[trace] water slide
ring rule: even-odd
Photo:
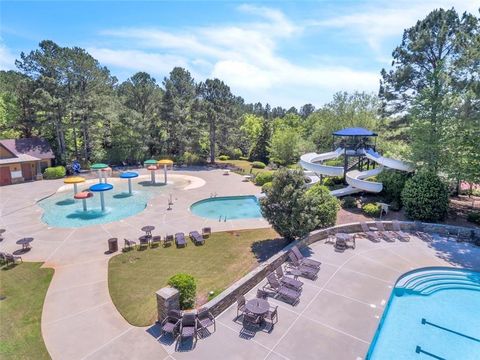
[[[383,157],[372,149],[362,150],[355,152],[364,156],[380,165],[380,166],[374,169],[363,171],[354,170],[346,172],[345,177],[348,186],[331,192],[332,196],[340,197],[364,191],[376,193],[382,192],[383,183],[365,180],[381,173],[385,168],[389,168],[409,172],[413,170],[409,165],[399,160]],[[303,154],[300,159],[300,163],[303,168],[307,170],[306,174],[311,180],[310,185],[319,181],[319,176],[344,176],[344,167],[322,165],[322,161],[337,158],[342,155],[344,150],[340,147],[334,151],[322,154],[312,153]]]

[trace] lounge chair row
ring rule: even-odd
[[[195,341],[195,345],[198,338],[199,332],[203,330],[207,331],[209,326],[213,326],[216,332],[216,326],[215,317],[210,312],[208,308],[201,308],[195,313],[191,312],[183,313],[179,310],[170,310],[167,315],[167,316],[161,323],[161,337],[165,334],[170,334],[174,340],[177,340],[176,347],[177,349],[184,339],[189,338],[193,338]]]
[[[393,221],[392,226],[394,230],[390,231],[386,230],[383,223],[379,221],[375,221],[376,229],[372,230],[364,221],[360,223],[362,230],[360,234],[374,242],[380,242],[382,239],[388,242],[393,242],[397,240],[408,242],[410,239],[410,235],[402,230],[398,221]]]
[[[179,232],[174,235],[166,235],[162,240],[161,236],[148,236],[144,235],[139,238],[139,247],[141,248],[145,246],[159,246],[163,242],[163,246],[166,247],[172,245],[174,241],[177,247],[187,247],[187,242],[184,233]],[[189,234],[190,239],[194,242],[195,245],[203,245],[205,242],[205,238],[209,237],[211,233],[211,228],[202,228],[202,235],[197,231],[191,231]],[[137,241],[124,238],[124,250],[129,250],[137,246]]]

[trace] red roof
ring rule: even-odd
[[[0,144],[4,146],[10,152],[17,156],[24,154],[40,159],[51,159],[55,157],[51,148],[49,144],[45,139],[36,137],[31,138],[9,139],[0,140]]]

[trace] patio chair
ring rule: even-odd
[[[166,318],[162,321],[161,326],[161,336],[167,333],[171,334],[174,339],[175,339],[179,330],[181,318],[182,318],[181,313],[179,310],[169,310]]]
[[[184,233],[176,233],[175,236],[175,241],[177,248],[180,247],[186,247],[187,245],[187,243],[185,239]]]
[[[251,328],[255,328],[253,329],[258,330],[260,327],[262,318],[260,316],[250,313],[244,313],[242,321],[243,327],[246,329]],[[250,337],[254,335],[254,333],[249,333]]]
[[[196,245],[202,245],[205,243],[204,239],[200,234],[198,231],[191,231],[189,234],[190,237],[195,244]]]
[[[150,237],[144,235],[139,237],[139,248],[148,247],[150,242]]]
[[[300,291],[302,290],[303,282],[290,277],[286,276],[283,271],[282,266],[279,266],[275,271],[278,279],[282,285],[284,285],[295,290]]]
[[[193,338],[196,344],[198,333],[198,328],[197,323],[196,314],[192,313],[185,313],[182,317],[180,324],[179,339],[178,337],[177,345],[182,343],[185,338]]]
[[[406,242],[410,241],[410,237],[408,233],[404,232],[401,228],[400,223],[396,220],[395,219],[392,223],[393,228],[395,233],[401,241],[405,241]]]
[[[172,245],[174,240],[174,236],[172,235],[166,235],[166,237],[164,239],[164,244],[163,246],[165,247],[170,246]]]
[[[362,229],[362,233],[359,233],[364,236],[368,239],[373,242],[379,242],[381,241],[381,237],[380,236],[377,232],[371,231],[368,225],[364,222],[360,222],[361,227]]]
[[[155,246],[153,245],[159,246],[161,242],[161,236],[153,236],[151,240],[151,246]]]
[[[215,318],[210,312],[208,308],[202,308],[198,310],[197,317],[198,322],[199,326],[199,329],[206,329],[210,326],[214,325],[214,331],[216,331],[216,325]]]
[[[23,259],[19,256],[7,253],[0,253],[0,257],[3,262],[7,265],[11,263],[12,264],[16,264],[18,259],[21,262],[23,262]]]
[[[211,228],[209,227],[204,227],[202,230],[202,235],[204,238],[208,238],[211,234]]]
[[[269,310],[266,314],[264,318],[265,319],[269,321],[272,325],[278,322],[278,306],[273,307],[271,306]]]
[[[257,289],[256,296],[256,298],[265,299],[269,298],[268,297],[268,292],[265,291],[261,289]]]
[[[308,258],[307,258],[302,254],[297,246],[293,246],[291,250],[300,263],[302,265],[303,265],[319,269],[321,265],[321,262]]]
[[[246,311],[246,305],[245,307],[246,302],[245,297],[242,295],[238,297],[236,301],[237,301],[237,314],[236,318],[237,318],[241,315],[245,315],[244,314]]]
[[[273,273],[267,275],[267,283],[264,287],[264,289],[270,290],[274,292],[274,297],[283,299],[287,302],[294,306],[298,303],[300,298],[301,292],[292,289],[285,286],[281,284]]]
[[[319,271],[319,269],[303,265],[300,263],[293,253],[294,252],[289,252],[288,255],[290,262],[287,266],[293,269],[292,273],[294,272],[293,271],[299,275],[309,279],[314,280],[316,279]]]
[[[131,250],[131,249],[136,247],[136,241],[127,239],[125,237],[124,242],[124,250]]]
[[[336,231],[334,229],[330,229],[328,230],[327,231],[327,237],[325,241],[325,243],[335,243],[336,237]]]
[[[395,242],[396,238],[395,234],[389,231],[386,231],[386,230],[383,223],[379,221],[376,221],[375,223],[377,227],[378,231],[383,238],[388,242]]]
[[[412,232],[414,235],[425,241],[429,242],[433,241],[433,236],[432,238],[431,234],[426,231],[425,230],[422,222],[418,221],[414,221],[414,229]]]

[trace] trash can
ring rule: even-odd
[[[109,239],[108,240],[108,252],[111,253],[118,251],[118,239],[116,238],[111,238]]]

